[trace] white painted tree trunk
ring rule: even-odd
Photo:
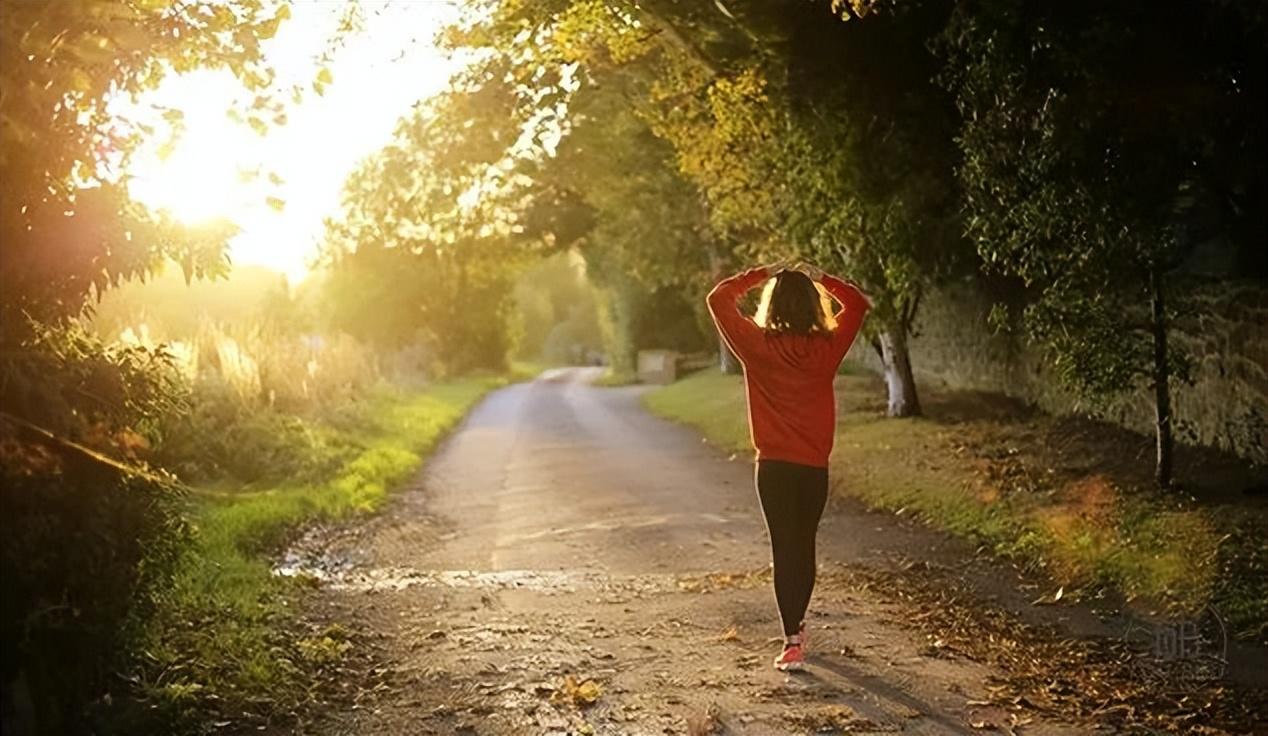
[[[888,395],[887,415],[893,417],[917,416],[921,414],[921,410],[911,366],[906,333],[901,330],[880,332],[879,338],[883,366]]]
[[[742,373],[742,367],[738,359],[730,349],[723,338],[719,335],[718,343],[719,347],[719,366],[722,373],[727,374],[738,374]]]

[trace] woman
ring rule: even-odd
[[[784,649],[773,664],[782,671],[803,669],[806,642],[804,619],[815,581],[815,538],[828,493],[828,459],[834,441],[835,407],[833,381],[840,363],[856,337],[870,303],[858,287],[810,267],[797,270],[760,266],[721,281],[708,296],[708,305],[721,335],[744,366],[751,436],[757,453],[756,484],[771,543],[775,594],[785,637]],[[739,301],[749,290],[766,280],[755,322],[740,312]],[[830,321],[816,282],[841,305]]]

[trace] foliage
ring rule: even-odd
[[[503,367],[512,342],[508,327],[511,305],[511,281],[518,254],[510,245],[515,228],[498,202],[513,193],[514,182],[507,180],[507,149],[517,141],[518,127],[468,125],[472,117],[528,122],[500,77],[485,85],[470,81],[421,105],[399,123],[394,142],[369,159],[349,179],[345,187],[343,218],[329,221],[322,254],[331,271],[327,285],[333,324],[381,347],[397,348],[417,342],[425,343],[447,371]],[[483,69],[468,72],[470,79],[478,79]]]
[[[166,273],[146,283],[129,282],[105,295],[90,324],[94,331],[119,341],[106,352],[159,352],[169,362],[169,374],[184,398],[178,406],[151,406],[146,413],[153,451],[149,458],[191,482],[228,481],[251,483],[287,478],[306,480],[321,476],[341,462],[348,450],[314,427],[367,393],[388,373],[397,379],[418,377],[380,367],[378,358],[363,344],[344,334],[315,332],[312,327],[322,320],[318,308],[321,283],[292,294],[279,273],[250,268],[234,270],[226,279],[187,285],[177,274]]]
[[[692,294],[674,286],[651,290],[633,281],[623,281],[610,288],[603,306],[609,331],[608,339],[610,364],[614,372],[619,375],[633,374],[636,370],[637,350],[650,348],[667,349],[685,353],[701,351],[708,346],[702,336],[700,319],[695,307],[701,301],[691,298]]]
[[[585,262],[574,253],[567,252],[554,255],[529,268],[519,277],[514,290],[518,327],[521,332],[516,349],[519,357],[538,358],[554,364],[580,363],[601,351],[603,339],[599,322],[599,296],[585,273]]]
[[[556,154],[531,173],[539,186],[570,190],[593,212],[593,225],[578,242],[578,250],[585,256],[588,270],[599,283],[615,284],[623,279],[650,291],[670,287],[687,290],[701,298],[709,286],[710,251],[716,249],[701,201],[691,184],[675,171],[673,148],[655,136],[648,124],[631,109],[639,89],[637,82],[599,71],[589,72],[580,81],[569,103],[570,127]]]
[[[675,169],[673,148],[655,135],[637,109],[644,104],[648,80],[623,66],[645,51],[646,42],[607,23],[612,11],[601,3],[580,3],[560,7],[556,25],[539,37],[525,36],[516,30],[525,17],[546,9],[491,8],[491,20],[451,32],[449,43],[495,51],[507,77],[522,81],[515,91],[523,106],[541,111],[552,124],[547,136],[558,141],[539,155],[515,158],[514,175],[524,184],[511,208],[521,226],[517,240],[522,247],[556,249],[572,246],[586,258],[587,274],[602,288],[606,346],[613,362],[632,370],[633,353],[640,347],[688,344],[692,350],[703,346],[702,330],[707,323],[701,300],[727,253],[713,238],[700,197]],[[662,332],[635,324],[652,325],[672,305],[671,328]],[[653,304],[661,308],[658,318],[647,311]],[[647,299],[639,292],[660,294]],[[683,333],[676,325],[691,326]]]
[[[205,68],[227,68],[258,96],[255,110],[268,110],[272,71],[261,62],[260,43],[274,34],[290,10],[253,0],[230,7],[216,2],[89,2],[8,3],[0,15],[0,178],[6,191],[0,210],[0,242],[5,267],[0,272],[0,394],[6,421],[32,437],[6,438],[3,464],[6,519],[3,572],[12,589],[5,602],[5,714],[12,713],[19,690],[34,702],[36,721],[20,727],[51,733],[82,731],[84,705],[102,691],[130,626],[143,615],[152,592],[161,586],[183,532],[170,480],[119,464],[107,454],[133,460],[156,435],[155,418],[170,414],[184,398],[180,382],[166,351],[136,346],[108,346],[72,322],[94,298],[123,279],[147,273],[166,258],[180,263],[187,277],[216,274],[224,268],[223,245],[231,231],[222,223],[186,228],[129,202],[123,170],[138,139],[153,132],[108,110],[110,100],[154,88],[169,72]],[[180,111],[165,112],[166,123],[179,129]]]
[[[645,238],[644,231],[664,228],[659,220],[634,224],[616,215],[608,218],[624,232],[642,236],[632,248],[602,236],[604,204],[585,196],[600,212],[588,259],[620,259],[624,253],[640,256],[636,265],[689,261],[691,269],[716,278],[733,251],[748,260],[800,254],[859,279],[875,297],[879,320],[896,338],[884,344],[902,352],[922,291],[962,259],[954,216],[953,134],[955,119],[947,94],[932,83],[936,61],[926,48],[946,12],[940,3],[887,11],[856,25],[826,23],[809,8],[759,2],[725,13],[659,3],[606,5],[577,2],[545,5],[498,4],[460,41],[493,49],[529,67],[578,64],[581,84],[568,101],[574,138],[583,138],[588,126],[596,140],[567,158],[568,137],[559,156],[569,173],[602,164],[600,171],[641,173],[605,187],[602,177],[577,177],[596,188],[668,214],[685,212],[684,247],[670,252],[661,244],[677,239]],[[670,164],[685,178],[673,183],[680,192],[689,181],[699,195],[647,187]],[[519,33],[525,25],[542,29],[538,36]],[[651,208],[626,206],[625,212],[642,213]],[[586,116],[587,99],[598,113]],[[656,199],[636,197],[648,189]]]
[[[714,227],[746,245],[749,259],[766,260],[786,254],[807,258],[860,281],[874,301],[874,324],[889,380],[891,414],[920,413],[905,343],[924,291],[965,262],[955,219],[952,134],[955,120],[945,95],[931,83],[934,60],[925,48],[943,13],[939,4],[920,4],[879,14],[855,25],[825,23],[808,10],[779,12],[761,27],[739,20],[751,41],[751,52],[721,68],[687,54],[667,55],[668,71],[657,86],[656,129],[677,147],[680,165],[708,197]]]
[[[628,92],[617,78],[578,80],[567,64],[532,66],[535,47],[520,40],[513,51],[488,58],[463,74],[452,91],[415,112],[400,125],[397,141],[349,181],[345,220],[331,224],[327,253],[335,267],[331,285],[344,327],[395,345],[420,338],[437,347],[435,352],[461,365],[489,365],[509,341],[499,334],[507,318],[499,307],[513,253],[553,253],[573,246],[586,257],[587,274],[623,306],[608,312],[621,320],[634,318],[634,290],[688,286],[691,298],[705,291],[708,254],[697,246],[705,225],[696,197],[669,164],[671,152],[627,106]],[[609,340],[633,334],[628,323],[608,332],[610,352],[632,356],[636,345]],[[462,352],[489,345],[485,355],[466,360]],[[693,301],[682,302],[686,315],[697,315]]]
[[[590,211],[593,225],[576,239],[576,248],[585,258],[588,275],[605,290],[602,305],[609,325],[605,341],[612,364],[618,372],[632,372],[636,350],[654,347],[692,351],[704,348],[707,326],[703,297],[711,283],[720,251],[709,230],[704,207],[688,182],[673,167],[672,148],[654,136],[647,123],[630,108],[636,82],[588,72],[569,101],[570,127],[555,155],[531,172],[535,190],[568,191]]]
[[[1263,70],[1265,42],[1263,23],[1246,27],[1237,4],[1205,6],[1195,17],[1193,8],[1176,2],[1145,6],[1082,3],[1022,7],[1006,2],[984,2],[958,12],[944,34],[945,82],[956,94],[963,121],[960,137],[967,233],[990,268],[1023,280],[1034,296],[1024,315],[1028,333],[1047,349],[1058,376],[1093,397],[1146,385],[1154,389],[1158,401],[1159,483],[1169,483],[1170,441],[1169,378],[1186,376],[1185,357],[1165,340],[1183,289],[1178,272],[1195,246],[1211,237],[1260,246],[1263,240],[1264,158]]]
[[[216,3],[157,2],[130,4],[93,0],[87,3],[16,3],[7,8],[0,21],[0,143],[0,178],[6,182],[6,200],[0,216],[0,242],[5,245],[5,266],[0,315],[7,340],[22,334],[23,317],[43,321],[76,314],[87,298],[124,278],[145,273],[165,255],[182,264],[188,275],[214,273],[222,268],[223,227],[196,234],[157,218],[127,201],[126,182],[118,177],[139,137],[149,132],[107,110],[111,95],[136,95],[157,85],[168,72],[204,68],[228,68],[251,90],[263,94],[274,76],[260,59],[260,42],[272,36],[289,13],[285,5],[271,11],[259,0],[238,4],[233,10]],[[175,122],[180,111],[168,113]]]
[[[90,323],[94,332],[111,341],[131,332],[146,342],[188,341],[208,325],[258,325],[277,333],[305,332],[317,318],[315,306],[303,297],[310,281],[319,282],[315,274],[303,283],[300,291],[292,293],[283,274],[263,267],[235,265],[222,278],[187,281],[177,264],[168,263],[144,279],[130,279],[105,292],[92,308]]]
[[[87,706],[116,684],[113,677],[136,625],[154,610],[155,600],[170,582],[181,545],[187,537],[180,495],[170,478],[122,466],[81,445],[71,444],[6,417],[0,420],[0,477],[6,528],[0,548],[0,563],[6,587],[2,615],[3,669],[6,697],[6,727],[29,733],[77,733],[87,730]]]
[[[311,419],[240,401],[236,395],[222,387],[217,394],[212,384],[200,389],[189,413],[165,425],[166,437],[155,458],[190,483],[230,483],[253,484],[291,480],[304,483],[328,476],[356,450],[324,430]]]
[[[155,419],[180,410],[186,399],[185,388],[171,355],[165,348],[107,343],[77,324],[52,327],[33,322],[27,326],[33,337],[22,350],[0,352],[0,370],[6,378],[4,411],[61,435],[125,457],[134,457],[147,442],[156,439]]]

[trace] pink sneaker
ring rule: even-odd
[[[804,669],[805,661],[803,650],[801,644],[793,644],[785,647],[782,652],[774,661],[773,665],[777,670],[784,671],[799,671]]]

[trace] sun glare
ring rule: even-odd
[[[129,170],[131,195],[151,208],[166,210],[178,219],[193,224],[216,218],[227,218],[236,222],[245,219],[249,198],[236,171],[259,165],[256,134],[226,118],[226,100],[231,99],[237,83],[228,75],[215,72],[200,72],[171,79],[148,102],[183,111],[185,129],[174,148],[165,155],[157,138],[141,150]]]
[[[344,5],[343,3],[296,3],[292,18],[265,48],[266,59],[276,70],[280,90],[297,84],[308,90],[302,101],[287,108],[287,124],[270,127],[263,135],[227,116],[234,102],[249,95],[228,72],[208,71],[172,76],[136,104],[119,102],[119,112],[150,123],[159,131],[137,152],[128,170],[130,192],[137,201],[192,224],[223,218],[235,223],[241,231],[229,245],[233,263],[263,265],[286,273],[294,281],[304,277],[317,250],[324,218],[337,213],[341,185],[358,162],[388,142],[397,121],[417,101],[442,90],[458,64],[431,44],[434,33],[457,15],[455,5],[435,2],[360,3],[364,28],[333,50],[326,65],[334,79],[320,96],[310,89]],[[182,111],[184,131],[172,149],[164,152],[163,108]]]

